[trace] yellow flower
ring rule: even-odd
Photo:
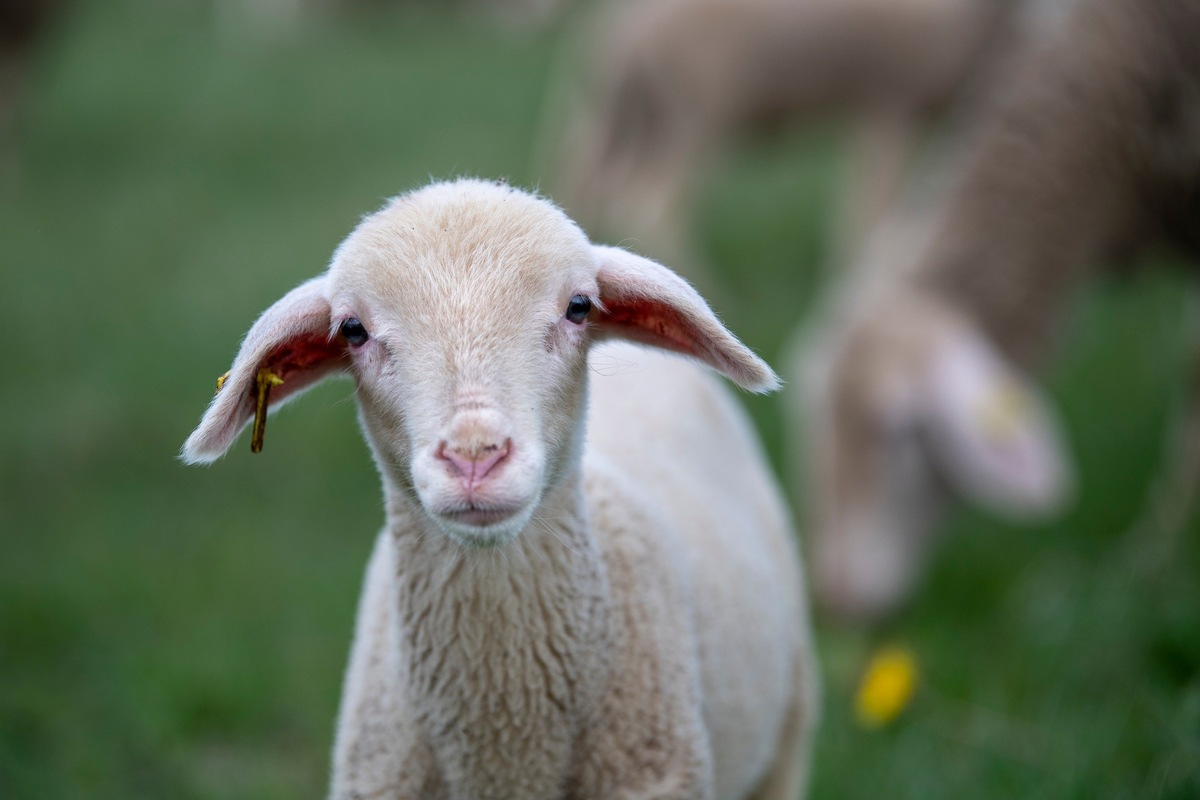
[[[910,702],[916,687],[917,667],[914,655],[908,648],[900,645],[891,645],[881,649],[871,659],[865,671],[855,699],[855,708],[858,721],[865,727],[873,729],[880,728],[895,720],[904,710]]]

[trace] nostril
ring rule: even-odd
[[[439,444],[436,454],[438,458],[447,462],[455,474],[473,482],[481,480],[511,453],[511,439],[507,439],[501,444],[491,444],[480,447],[466,448],[467,447],[450,446],[444,441]]]
[[[492,469],[509,455],[511,448],[511,440],[507,439],[500,445],[490,445],[482,452],[477,460],[475,478],[480,479],[487,475]]]
[[[439,460],[446,462],[449,467],[457,474],[461,474],[461,459],[451,454],[447,449],[447,444],[443,439],[439,444],[435,452],[435,457]]]

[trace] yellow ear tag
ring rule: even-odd
[[[230,374],[228,371],[217,378],[216,383],[216,393],[219,393],[222,389]]]
[[[257,389],[255,417],[251,441],[251,453],[258,453],[262,450],[270,391],[273,386],[282,385],[285,381],[266,366],[257,371],[256,384]]]
[[[902,645],[891,645],[881,649],[871,658],[858,689],[855,700],[855,710],[858,721],[864,727],[872,729],[882,728],[897,718],[909,704],[915,691],[917,680],[917,668],[915,656],[910,649]]]
[[[1018,436],[1024,421],[1031,415],[1032,404],[1025,391],[1016,382],[1004,382],[993,387],[983,399],[977,411],[978,420],[986,438],[994,444],[1003,445],[1013,441]]]

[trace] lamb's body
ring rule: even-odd
[[[790,588],[803,585],[790,533],[790,520],[746,414],[714,377],[687,363],[622,345],[598,352],[599,374],[594,376],[588,466],[601,475],[609,464],[623,476],[620,491],[660,514],[682,542],[680,565],[690,588],[700,669],[703,718],[714,755],[717,798],[745,797],[766,771],[781,785],[796,785],[783,776],[802,774],[804,765],[794,757],[797,744],[809,736],[815,719],[816,697],[803,593]],[[788,731],[780,744],[775,734],[781,727]],[[765,792],[755,797],[793,796]],[[636,365],[623,372],[619,364]]]
[[[463,552],[432,530],[390,527],[381,534],[368,575],[339,727],[335,797],[365,795],[402,782],[398,797],[609,797],[621,774],[648,769],[668,777],[691,755],[674,748],[679,708],[702,700],[694,734],[710,741],[713,764],[696,763],[696,777],[714,769],[716,798],[793,797],[789,794],[749,794],[766,776],[793,789],[805,772],[803,745],[815,721],[816,695],[802,594],[788,518],[744,413],[717,381],[694,365],[628,345],[608,345],[595,353],[583,485],[592,540],[577,528],[582,521],[548,514],[517,540],[517,551]],[[521,742],[530,730],[543,733],[562,726],[563,706],[594,701],[599,694],[605,718],[582,736]],[[432,741],[418,727],[441,733],[451,763],[462,757],[460,792],[451,794],[439,776]],[[411,679],[430,667],[427,680],[438,699],[420,712],[404,696],[405,663]],[[667,791],[667,796],[709,797],[703,785]],[[576,764],[576,752],[602,754]],[[382,655],[393,647],[400,660]],[[392,610],[398,596],[404,613]]]
[[[278,391],[300,388],[324,371],[341,366],[355,373],[363,427],[384,478],[388,520],[368,568],[338,727],[333,797],[578,799],[639,798],[792,800],[801,790],[815,713],[815,684],[802,582],[786,510],[744,414],[719,384],[698,367],[631,346],[606,344],[587,362],[588,349],[597,338],[622,337],[690,353],[752,389],[773,386],[775,375],[722,327],[693,290],[664,268],[625,251],[592,246],[556,208],[505,186],[466,182],[435,186],[397,200],[362,224],[338,251],[329,273],[285,295],[251,330],[226,383],[184,451],[190,460],[210,460],[224,450],[253,410],[255,374],[282,377]],[[589,375],[595,401],[586,412]],[[343,338],[329,339],[330,319]]]
[[[811,433],[806,457],[817,494],[817,570],[821,595],[834,609],[865,615],[890,610],[904,597],[919,572],[926,541],[948,487],[1010,514],[1043,513],[1069,496],[1069,482],[1047,409],[1018,370],[1040,366],[1062,324],[1070,300],[1096,270],[1163,243],[1200,256],[1200,16],[1200,4],[1170,0],[1072,0],[1060,20],[1026,45],[1017,67],[978,116],[932,202],[904,205],[877,231],[858,269],[841,286],[830,318],[795,370],[809,373],[810,397],[794,411]]]

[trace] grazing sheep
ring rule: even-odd
[[[742,410],[710,374],[682,360],[606,339],[625,339],[691,356],[756,392],[776,387],[775,374],[723,327],[696,292],[667,268],[624,250],[594,245],[553,205],[508,186],[465,180],[438,184],[397,198],[363,222],[337,250],[328,272],[287,293],[255,323],[203,420],[183,448],[186,462],[210,462],[224,453],[264,401],[279,402],[338,371],[354,377],[363,429],[384,480],[387,521],[368,566],[337,730],[332,795],[338,798],[795,798],[802,790],[816,710],[816,687],[803,582],[785,505]],[[262,445],[262,419],[255,424],[254,444]]]
[[[1020,3],[1015,0],[664,0],[623,5],[594,46],[592,86],[574,94],[584,97],[567,124],[558,161],[560,193],[566,208],[587,224],[638,237],[661,253],[684,253],[688,186],[711,155],[729,140],[788,123],[807,123],[841,111],[858,121],[855,175],[843,227],[854,233],[868,228],[889,204],[903,174],[915,131],[979,80],[1008,39]]]
[[[1090,272],[1106,262],[1126,259],[1150,245],[1174,245],[1196,257],[1200,248],[1200,3],[1171,0],[1078,0],[1036,41],[974,125],[932,202],[917,210],[902,208],[876,235],[858,270],[849,276],[832,317],[795,370],[809,373],[807,405],[797,402],[791,417],[804,421],[816,517],[815,559],[819,598],[833,610],[863,618],[890,612],[906,597],[921,571],[930,531],[947,496],[957,491],[1011,516],[1047,514],[1069,498],[1072,481],[1051,409],[1024,374],[1046,355],[1071,299]]]

